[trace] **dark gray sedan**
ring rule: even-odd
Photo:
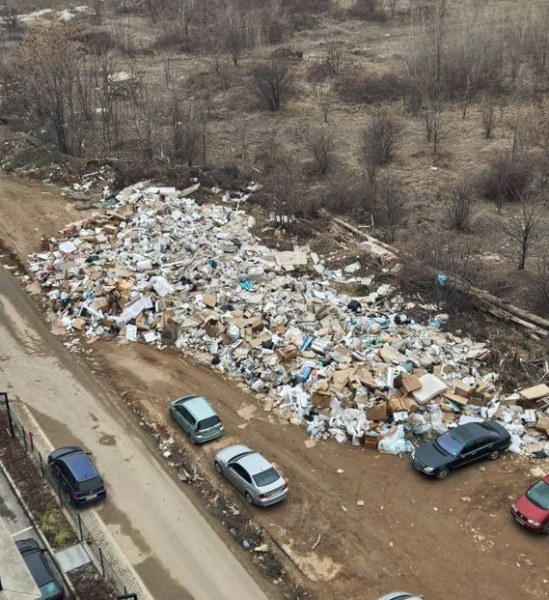
[[[248,503],[260,506],[268,506],[276,503],[286,498],[288,494],[288,486],[286,481],[278,472],[275,467],[260,454],[242,445],[232,445],[218,452],[215,457],[215,469],[226,477],[239,491],[243,493]]]

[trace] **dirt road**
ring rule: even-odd
[[[7,390],[12,398],[25,400],[55,445],[81,444],[93,452],[95,460],[107,483],[110,498],[99,510],[119,544],[157,600],[226,598],[256,600],[266,597],[256,583],[159,463],[136,424],[116,405],[119,401],[89,375],[48,331],[14,278],[0,267],[0,390]]]
[[[120,347],[117,343],[102,342],[93,346],[97,367],[110,375],[119,389],[138,389],[151,416],[159,422],[165,420],[168,401],[179,395],[202,392],[212,400],[225,422],[227,434],[224,439],[197,450],[211,458],[220,445],[238,441],[260,450],[277,463],[290,481],[290,496],[287,502],[267,510],[255,509],[256,518],[282,546],[286,546],[320,598],[331,599],[363,598],[369,600],[392,589],[403,589],[422,593],[427,600],[450,598],[457,600],[541,600],[549,597],[548,538],[532,536],[515,525],[509,514],[510,503],[533,479],[529,471],[534,466],[549,467],[549,461],[533,463],[510,456],[457,471],[443,482],[427,480],[412,469],[407,458],[399,458],[330,441],[306,449],[304,430],[263,411],[252,396],[242,391],[232,382],[176,353],[162,352],[145,344]],[[212,477],[217,477],[210,460],[200,463]],[[314,552],[313,547],[320,534],[320,542]],[[174,429],[174,435],[180,440],[182,434]]]

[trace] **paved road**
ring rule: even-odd
[[[107,483],[110,499],[98,510],[120,546],[157,600],[211,600],[216,599],[261,600],[267,598],[257,584],[169,475],[148,447],[141,431],[116,404],[117,400],[81,366],[74,359],[48,330],[11,274],[0,267],[0,389],[28,404],[55,446],[80,443],[90,450]]]

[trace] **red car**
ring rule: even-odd
[[[516,521],[527,529],[549,535],[549,475],[540,480],[527,490],[525,494],[518,499],[511,507],[511,514]]]

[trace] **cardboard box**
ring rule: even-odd
[[[458,381],[458,382],[454,384],[454,393],[465,398],[468,398],[473,390],[473,386],[471,386],[462,381]]]
[[[363,441],[364,445],[366,448],[377,449],[379,441],[379,436],[374,436],[365,434],[364,437]]]
[[[547,433],[548,436],[549,434],[549,417],[541,416],[539,416],[535,425],[535,429],[542,432]]]
[[[389,400],[389,407],[392,413],[403,412],[407,412],[414,413],[419,410],[419,406],[412,397],[405,396],[403,397],[394,397]]]
[[[277,349],[277,353],[280,358],[281,362],[288,363],[299,355],[299,349],[294,345],[290,344],[288,345]]]
[[[362,366],[358,371],[356,375],[357,379],[364,385],[373,389],[374,385],[374,381],[372,372],[366,367]]]
[[[447,391],[443,393],[444,398],[451,401],[460,406],[464,406],[470,401],[467,397],[454,393]]]
[[[382,421],[387,419],[387,403],[384,402],[377,404],[373,407],[366,410],[366,415],[369,420],[378,421]]]
[[[521,398],[525,400],[536,400],[549,395],[549,387],[545,384],[541,384],[522,390],[519,393]]]
[[[318,390],[312,393],[311,401],[317,408],[322,409],[328,408],[330,404],[333,394],[327,390]]]
[[[419,379],[416,375],[411,375],[407,373],[401,373],[400,377],[401,379],[401,384],[404,391],[408,394],[412,392],[421,389],[422,385]]]

